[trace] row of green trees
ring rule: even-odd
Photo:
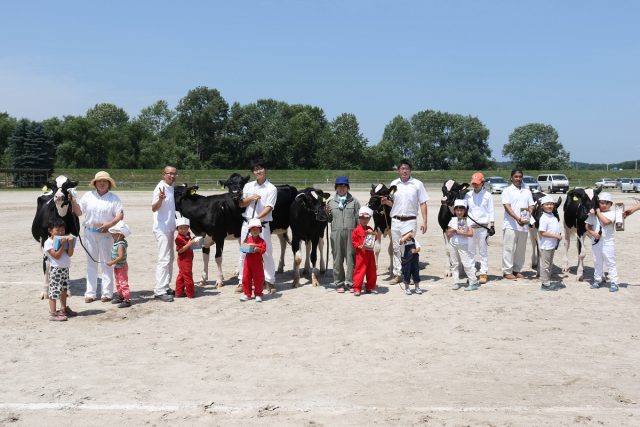
[[[197,87],[181,99],[174,110],[163,100],[141,110],[138,116],[132,118],[120,107],[107,103],[97,104],[83,116],[54,117],[40,122],[14,118],[5,113],[0,114],[0,150],[3,166],[18,168],[78,168],[115,169],[158,168],[168,163],[183,169],[221,168],[226,169],[245,169],[252,157],[263,157],[273,169],[356,169],[389,170],[402,158],[410,158],[418,169],[486,169],[494,163],[488,143],[489,131],[479,118],[429,110],[418,112],[408,119],[398,115],[387,124],[381,141],[371,146],[360,131],[358,120],[354,114],[344,113],[329,122],[321,108],[308,105],[293,105],[271,99],[261,100],[245,105],[235,103],[230,106],[215,88]],[[558,135],[553,127],[542,124],[531,124],[515,129],[502,152],[527,169],[560,169],[568,165],[569,156],[558,141]]]

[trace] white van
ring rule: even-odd
[[[569,180],[565,175],[561,174],[540,174],[537,178],[541,191],[548,193],[553,193],[560,192],[566,193],[569,188]]]

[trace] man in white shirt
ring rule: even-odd
[[[163,178],[154,189],[151,208],[154,214],[153,232],[157,242],[158,254],[156,273],[156,281],[154,289],[154,297],[161,301],[168,302],[172,302],[174,292],[170,287],[170,283],[172,278],[174,259],[174,252],[173,248],[174,240],[174,236],[176,228],[175,217],[174,183],[177,175],[177,169],[172,166],[165,166],[163,173]]]
[[[504,215],[503,232],[503,256],[502,265],[503,277],[510,280],[515,280],[524,276],[521,273],[525,263],[526,247],[528,238],[529,220],[533,214],[534,202],[530,190],[522,186],[523,171],[515,168],[511,173],[511,178],[512,184],[503,191],[502,196],[502,202],[505,211]]]
[[[420,210],[422,217],[422,222],[420,229],[423,234],[427,232],[427,202],[429,198],[422,182],[416,179],[411,176],[412,165],[408,159],[404,159],[399,162],[398,168],[399,178],[391,182],[391,186],[395,185],[397,189],[393,196],[393,201],[385,197],[381,198],[381,202],[391,207],[390,215],[392,219],[391,226],[391,236],[393,248],[393,275],[392,284],[400,283],[402,269],[400,247],[400,239],[402,236],[402,230],[410,226],[414,237],[417,233],[417,222],[418,210]]]
[[[270,227],[270,223],[273,219],[272,212],[275,206],[277,195],[277,188],[267,179],[266,172],[266,165],[263,159],[259,159],[253,161],[252,172],[256,179],[246,184],[243,189],[243,196],[239,203],[240,208],[245,208],[243,215],[244,219],[241,231],[241,238],[244,242],[248,234],[248,221],[255,218],[260,220],[262,224],[262,228],[261,237],[266,241],[266,251],[263,255],[263,259],[265,282],[265,287],[267,291],[272,291],[275,280],[275,266],[272,251],[272,244]],[[239,263],[239,278],[243,277],[244,258],[245,254],[241,251]],[[240,286],[240,291],[242,291],[242,286]]]
[[[480,254],[479,284],[483,284],[487,283],[488,266],[488,247],[487,243],[488,229],[494,228],[494,212],[493,199],[492,195],[483,188],[485,178],[481,172],[475,172],[471,178],[472,192],[467,192],[465,199],[467,203],[469,223],[474,232],[473,236],[470,240],[469,251],[475,265],[476,253]]]

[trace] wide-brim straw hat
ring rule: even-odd
[[[95,176],[93,179],[90,183],[90,185],[95,187],[95,182],[101,180],[106,180],[110,182],[111,186],[111,188],[115,188],[116,184],[115,180],[111,177],[109,173],[105,171],[100,171],[95,174]]]

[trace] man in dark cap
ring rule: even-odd
[[[335,188],[336,192],[335,196],[328,201],[327,208],[329,215],[329,222],[331,222],[331,234],[330,238],[333,258],[333,283],[338,293],[343,293],[352,286],[352,279],[355,260],[355,251],[351,243],[351,236],[353,229],[358,225],[358,212],[360,208],[359,202],[349,192],[350,186],[348,177],[344,176],[338,176],[335,181]],[[346,273],[344,268],[346,262]]]

